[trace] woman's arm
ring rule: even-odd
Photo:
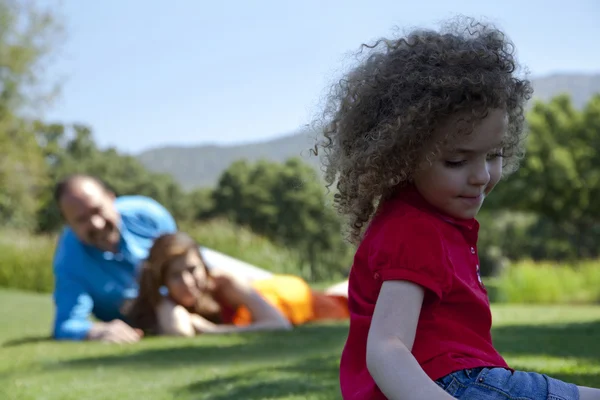
[[[291,329],[291,323],[288,328],[284,327],[282,328],[281,324],[277,322],[266,321],[254,323],[246,326],[239,326],[228,324],[224,325],[216,324],[196,314],[191,314],[191,323],[197,333],[202,334],[213,334],[236,333],[270,330],[274,330]]]
[[[250,325],[241,327],[230,325],[221,325],[211,330],[219,333],[232,332],[241,332],[263,330],[288,330],[292,329],[292,325],[285,316],[279,310],[264,299],[251,285],[248,281],[237,279],[229,274],[221,273],[213,275],[221,296],[234,308],[241,307],[246,307],[252,316],[253,321]]]
[[[192,322],[192,315],[182,306],[176,304],[170,300],[167,299],[163,299],[158,306],[156,311],[159,333],[162,335],[181,336],[190,337],[195,335],[195,328]]]
[[[241,282],[230,276],[218,274],[215,278],[222,294],[230,304],[236,307],[243,306],[247,307],[253,317],[253,321],[249,326],[218,325],[196,314],[191,314],[182,306],[176,304],[168,299],[163,299],[157,308],[157,318],[160,334],[165,335],[190,337],[200,333],[208,334],[229,333],[236,333],[266,330],[292,330],[292,324],[274,307],[266,301],[248,284]]]
[[[427,376],[414,357],[411,352],[415,337],[417,324],[424,296],[424,290],[421,286],[405,281],[385,281],[382,286],[375,309],[367,342],[367,364],[368,370],[382,392],[391,400],[399,399],[432,400],[449,400],[454,398],[445,392]]]

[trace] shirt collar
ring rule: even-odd
[[[469,231],[478,230],[479,224],[475,218],[465,219],[461,219],[455,218],[439,210],[426,201],[416,188],[414,185],[409,185],[399,190],[393,195],[397,199],[416,208],[431,214],[444,221]]]

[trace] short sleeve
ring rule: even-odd
[[[175,233],[177,230],[177,226],[173,217],[170,213],[164,206],[153,199],[145,197],[139,196],[132,201],[123,205],[121,211],[123,219],[127,219],[127,226],[129,230],[143,237],[155,238],[164,234]]]
[[[177,230],[177,225],[174,218],[171,214],[165,207],[160,204],[157,204],[157,208],[154,214],[158,224],[159,229],[158,230],[161,234],[166,233],[175,233]]]
[[[369,266],[375,278],[382,281],[393,280],[406,280],[417,284],[432,292],[440,299],[451,285],[451,268],[443,238],[435,223],[424,216],[415,216],[389,220],[385,222],[372,237],[369,250]]]

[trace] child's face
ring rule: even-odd
[[[417,189],[424,198],[432,205],[441,211],[455,218],[462,219],[475,218],[485,198],[501,178],[502,170],[501,143],[507,128],[507,113],[503,110],[491,110],[487,117],[474,128],[473,132],[451,148],[443,149],[431,163],[424,161],[415,175],[414,181]],[[456,129],[453,123],[448,123],[442,130]]]

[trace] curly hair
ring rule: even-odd
[[[396,39],[379,39],[372,45],[362,44],[359,56],[366,48],[368,56],[333,87],[328,96],[324,112],[323,141],[315,148],[322,147],[325,180],[328,188],[335,184],[334,204],[339,213],[348,217],[351,243],[360,241],[363,229],[377,209],[377,204],[411,181],[418,163],[423,159],[425,149],[432,147],[439,149],[440,143],[436,143],[435,129],[453,116],[462,115],[460,135],[469,134],[476,123],[485,117],[491,108],[504,108],[508,115],[508,130],[503,145],[503,176],[514,171],[523,152],[523,144],[525,119],[524,108],[532,93],[530,82],[516,77],[517,63],[514,56],[514,46],[500,30],[468,18],[465,25],[461,18],[454,24],[449,24],[439,32],[428,30],[416,30],[404,37]]]

